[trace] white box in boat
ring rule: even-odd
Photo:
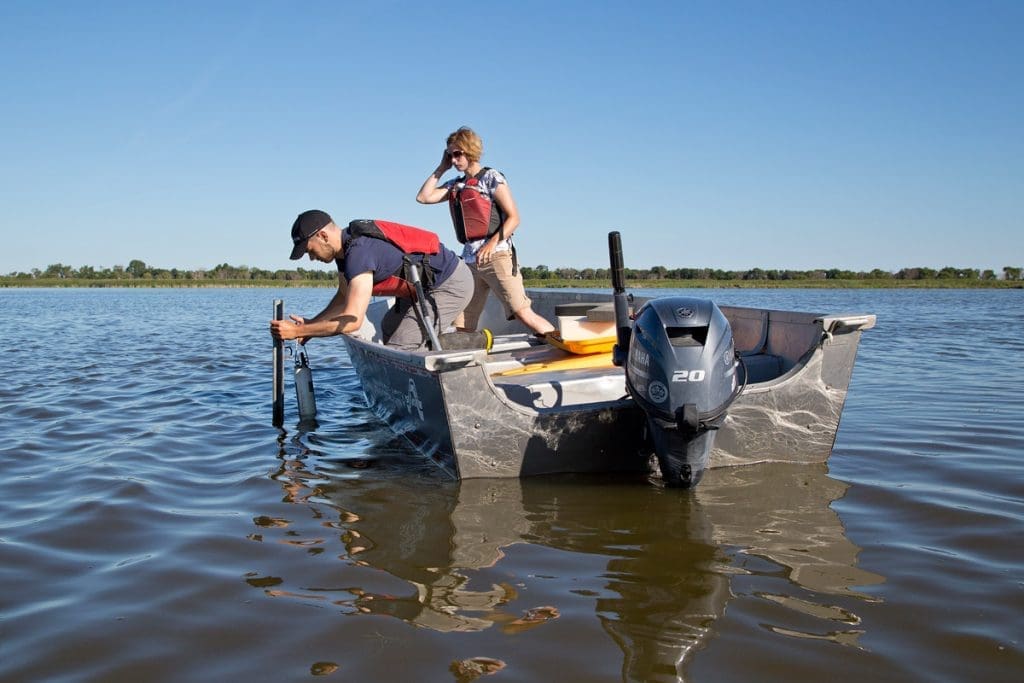
[[[616,333],[614,311],[605,305],[582,304],[566,304],[557,306],[555,311],[558,322],[558,328],[562,341],[578,341],[610,337],[614,337]]]

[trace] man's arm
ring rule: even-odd
[[[325,309],[313,319],[306,321],[293,315],[291,320],[271,321],[271,333],[275,338],[286,340],[301,338],[324,337],[355,332],[362,327],[372,294],[373,283],[372,272],[368,271],[355,277],[344,287],[339,283],[339,291]]]
[[[345,306],[348,288],[348,284],[343,272],[339,271],[338,276],[338,288],[331,300],[322,311],[305,323],[314,322],[335,317],[339,315],[343,312]]]

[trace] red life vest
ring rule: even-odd
[[[439,237],[433,232],[397,223],[374,219],[376,220],[351,220],[347,230],[351,238],[364,236],[389,242],[404,253],[402,266],[394,273],[379,283],[374,284],[372,294],[376,296],[396,296],[415,300],[416,296],[409,272],[409,267],[413,263],[412,256],[419,256],[421,277],[425,287],[429,289],[433,283],[434,272],[429,263],[429,256],[440,251]]]
[[[480,181],[489,168],[485,167],[472,178],[463,177],[448,191],[449,206],[457,238],[463,244],[488,237],[498,232],[501,228],[505,217],[496,203],[486,194],[479,190]]]

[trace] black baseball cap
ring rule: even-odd
[[[294,246],[290,258],[294,260],[300,259],[306,253],[308,240],[320,230],[333,221],[329,214],[320,210],[308,210],[298,215],[292,227],[291,234]]]

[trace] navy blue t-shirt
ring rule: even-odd
[[[343,233],[343,258],[335,260],[338,269],[348,281],[365,272],[373,272],[373,284],[376,285],[393,275],[399,274],[403,264],[403,253],[399,248],[387,241],[367,236],[351,237],[347,228]],[[429,264],[434,273],[434,287],[445,281],[454,271],[460,259],[455,253],[441,244],[438,254],[429,255]],[[415,254],[412,258],[413,263],[420,263],[421,257]]]

